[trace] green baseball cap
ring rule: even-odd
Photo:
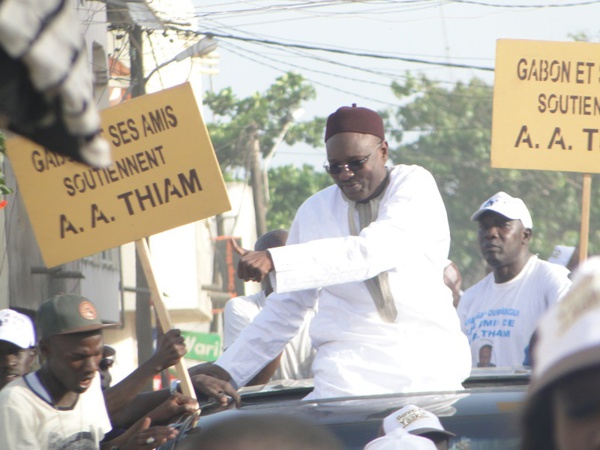
[[[81,296],[73,294],[59,294],[45,301],[38,310],[37,317],[37,321],[40,334],[40,339],[46,339],[56,335],[73,334],[102,329],[113,325],[110,324],[104,324],[101,320],[94,304],[89,300]]]

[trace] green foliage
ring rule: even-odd
[[[405,84],[393,84],[393,92],[402,101],[395,114],[389,114],[389,128],[398,142],[404,137],[403,144],[389,152],[395,163],[419,164],[433,172],[447,207],[452,239],[450,258],[457,263],[463,276],[465,289],[483,277],[485,266],[477,241],[477,225],[469,220],[481,203],[498,191],[504,191],[525,201],[531,212],[534,226],[531,250],[547,260],[556,244],[578,245],[581,209],[582,174],[544,171],[495,169],[490,168],[490,150],[493,88],[477,78],[446,88],[425,78],[418,79],[408,78]],[[600,192],[599,177],[594,175],[590,228],[590,254],[600,253]]]
[[[313,166],[305,164],[300,169],[292,165],[281,166],[269,170],[269,175],[271,206],[267,215],[267,229],[271,230],[281,228],[289,229],[298,208],[306,199],[318,191],[332,184],[332,179],[326,172],[316,172]]]
[[[276,143],[284,127],[289,126],[284,138],[286,143],[290,145],[303,141],[315,146],[322,145],[322,138],[325,122],[324,118],[317,118],[308,122],[295,122],[293,118],[294,111],[298,110],[304,102],[315,98],[317,92],[301,75],[290,72],[278,78],[264,93],[256,93],[244,99],[237,98],[230,87],[215,93],[208,92],[204,99],[204,104],[211,109],[215,116],[215,121],[207,125],[222,171],[226,172],[241,167],[247,167],[249,159],[249,147],[255,132],[259,140],[261,154],[266,157]]]

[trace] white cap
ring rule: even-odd
[[[499,192],[484,202],[476,212],[472,215],[471,220],[476,222],[482,214],[487,211],[492,211],[500,214],[512,220],[520,220],[525,228],[530,229],[532,228],[532,219],[527,207],[521,199],[513,197],[503,192]]]
[[[429,439],[410,434],[405,430],[401,428],[397,428],[389,433],[368,443],[364,448],[364,450],[437,450],[436,445]]]
[[[33,324],[30,318],[13,310],[5,309],[0,311],[0,339],[14,344],[23,349],[29,348],[35,346],[35,334]]]
[[[383,423],[384,432],[387,434],[399,428],[404,430],[412,434],[419,435],[426,433],[436,433],[443,434],[449,437],[455,436],[455,434],[445,430],[437,416],[426,410],[414,405],[407,405],[384,418]]]
[[[592,257],[580,265],[573,275],[573,283],[569,291],[561,301],[550,308],[540,321],[536,332],[537,340],[533,347],[533,370],[530,391],[534,393],[554,382],[566,375],[588,367],[600,365],[600,257]]]

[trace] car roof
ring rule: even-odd
[[[290,414],[326,426],[342,439],[346,449],[362,449],[367,442],[376,438],[383,419],[388,415],[408,404],[417,405],[437,415],[446,429],[457,434],[456,441],[466,440],[483,440],[506,446],[501,448],[517,448],[519,431],[518,422],[527,391],[529,376],[528,371],[497,371],[476,371],[463,383],[466,389],[457,391],[406,393],[345,397],[311,400],[302,400],[312,389],[312,380],[273,382],[263,386],[240,389],[242,404],[241,408],[215,411],[206,408],[198,423],[201,428],[240,414]]]

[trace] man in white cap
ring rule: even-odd
[[[591,450],[599,448],[600,440],[600,257],[592,257],[579,266],[573,274],[573,286],[561,302],[551,308],[542,318],[536,331],[537,340],[533,348],[534,362],[528,396],[524,410],[522,427],[523,433],[522,450],[550,449],[559,450]]]
[[[29,317],[10,309],[0,310],[0,390],[11,381],[31,372],[35,358],[35,334],[33,324]]]
[[[243,386],[282,350],[304,322],[307,313],[317,311],[310,325],[310,336],[316,351],[313,367],[315,389],[308,398],[318,398],[431,390],[457,390],[470,372],[469,346],[460,328],[450,289],[444,284],[443,271],[447,264],[450,236],[446,210],[433,176],[421,166],[399,165],[388,168],[388,144],[385,139],[383,120],[375,111],[354,105],[340,108],[328,117],[325,135],[327,159],[325,167],[335,184],[315,194],[301,205],[292,224],[286,245],[264,251],[241,251],[238,277],[259,282],[269,275],[274,289],[262,311],[207,372],[214,378],[212,387],[195,381],[195,387],[224,403],[226,394],[236,397],[235,387]]]
[[[564,267],[541,260],[529,250],[533,226],[531,216],[524,202],[503,192],[499,192],[483,203],[470,219],[479,223],[478,238],[481,252],[491,271],[486,277],[465,291],[457,308],[463,331],[467,336],[471,347],[473,367],[521,367],[528,358],[528,346],[538,320],[548,307],[560,300],[570,286],[569,271]]]
[[[389,415],[384,418],[382,426],[382,430],[385,435],[389,435],[399,428],[413,435],[429,439],[433,443],[438,450],[448,450],[449,446],[449,439],[456,436],[455,434],[445,430],[438,417],[432,413],[415,405],[407,405],[402,408]]]

